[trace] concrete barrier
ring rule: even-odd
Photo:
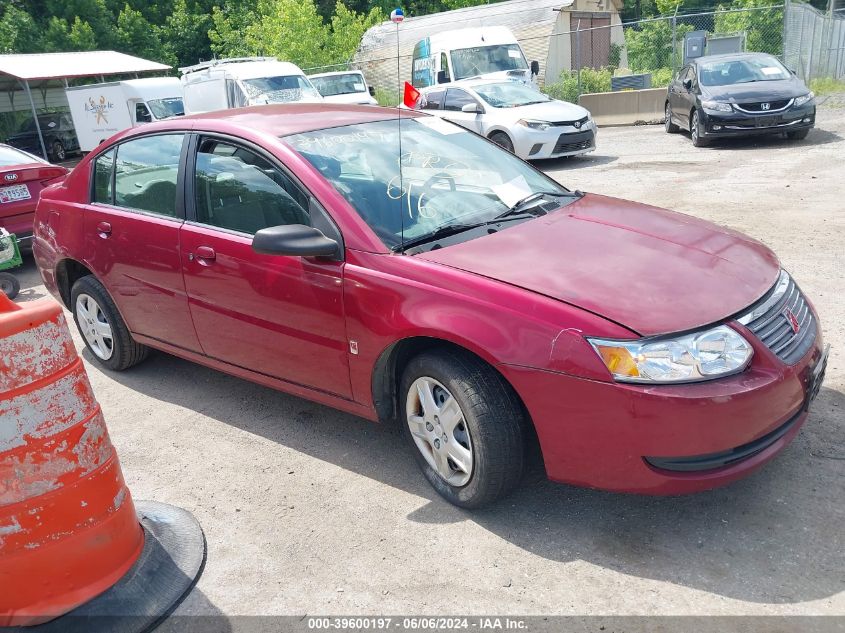
[[[662,122],[664,118],[664,109],[667,93],[666,87],[649,89],[586,94],[580,96],[578,104],[590,111],[598,126],[612,126]]]

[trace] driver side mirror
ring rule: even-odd
[[[299,224],[292,224],[265,228],[256,232],[252,242],[252,248],[256,253],[270,255],[281,255],[305,257],[335,257],[339,255],[340,248],[338,242],[325,236],[322,232],[315,228]]]
[[[375,88],[372,86],[368,86],[368,91],[370,95],[374,97],[376,93]]]
[[[687,79],[683,81],[683,85],[686,90],[691,90],[692,88],[693,83],[691,79]]]
[[[479,104],[475,103],[469,103],[462,106],[461,111],[465,113],[484,114],[484,109]]]
[[[530,68],[531,74],[536,76],[539,75],[540,69],[540,65],[538,61],[537,60],[533,60],[530,65]]]
[[[437,72],[437,83],[440,84],[450,83],[450,79],[447,74],[446,70],[441,70]]]

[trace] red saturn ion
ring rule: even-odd
[[[672,495],[711,488],[747,475],[781,451],[797,434],[823,378],[826,356],[815,309],[769,249],[745,236],[688,216],[635,203],[569,190],[485,139],[425,113],[371,107],[300,104],[230,110],[147,125],[119,134],[88,155],[63,182],[44,190],[36,215],[34,252],[45,284],[72,312],[90,352],[106,369],[123,370],[143,360],[151,347],[373,420],[398,420],[425,476],[437,492],[456,505],[475,508],[503,496],[518,483],[532,442],[539,442],[547,474],[553,480],[618,491]]]

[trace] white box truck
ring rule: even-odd
[[[496,78],[516,80],[529,84],[534,83],[539,71],[539,62],[533,61],[529,64],[517,39],[506,26],[491,26],[444,31],[418,41],[413,50],[412,69],[412,86],[419,88],[471,78]]]
[[[184,114],[181,83],[177,77],[155,77],[69,87],[65,90],[81,151],[88,152],[97,147],[102,141],[123,130],[150,122]]]
[[[287,62],[281,62],[271,56],[214,60],[187,67],[180,68],[186,113],[191,114],[263,104],[299,102],[320,102],[324,100],[297,65]]]

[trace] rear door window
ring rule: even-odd
[[[179,166],[184,133],[147,136],[133,139],[120,144],[117,148],[115,164],[114,205],[171,217],[177,217],[177,207],[176,203]]]
[[[420,109],[429,110],[436,110],[440,108],[444,93],[443,89],[426,93],[420,101]]]

